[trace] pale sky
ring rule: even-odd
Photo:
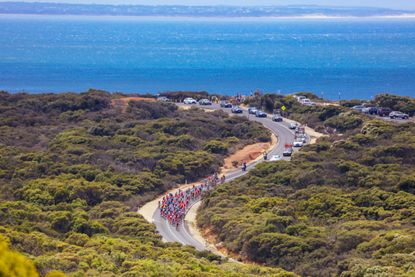
[[[357,6],[380,7],[384,7],[398,9],[411,9],[415,10],[415,0],[39,0],[35,1],[31,0],[20,0],[26,2],[46,2],[69,3],[82,3],[87,4],[91,3],[98,4],[133,4],[156,5],[234,5],[238,5],[242,6],[247,5],[291,5],[295,4],[302,5],[319,5],[342,6]],[[1,2],[12,1],[10,0],[0,0]],[[19,0],[13,0],[18,2]]]

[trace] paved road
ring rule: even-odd
[[[152,219],[153,223],[155,224],[158,231],[166,242],[178,242],[182,244],[194,246],[198,250],[206,250],[206,245],[192,236],[186,223],[181,225],[177,228],[172,226],[160,216],[158,209],[154,211]],[[285,122],[279,123],[273,122],[270,117],[266,118],[256,118],[253,114],[248,117],[251,120],[260,122],[278,137],[278,144],[269,152],[268,157],[278,154],[282,157],[283,150],[286,143],[292,143],[294,140],[294,134],[288,127],[289,124]],[[228,182],[245,174],[247,174],[239,169],[226,175],[226,181]],[[255,167],[259,163],[263,160],[249,164],[247,168],[249,170]],[[221,109],[218,105],[214,105],[210,106],[203,106],[203,108],[210,109]],[[245,111],[241,116],[246,116],[249,114]],[[222,110],[230,113],[230,109],[222,109]],[[288,159],[285,156],[284,159]]]

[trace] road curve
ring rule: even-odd
[[[152,205],[148,205],[147,209],[151,209],[154,210],[151,218],[145,218],[156,225],[157,230],[165,242],[178,242],[184,245],[190,245],[201,251],[206,250],[214,250],[208,247],[205,242],[197,238],[192,234],[186,221],[177,228],[170,225],[166,220],[161,217],[156,205],[153,204],[159,200],[157,199],[152,201]],[[258,118],[253,115],[248,115],[249,120],[260,122],[273,133],[278,137],[278,141],[275,147],[269,152],[268,156],[277,155],[277,154],[281,156],[285,148],[285,143],[292,143],[294,140],[294,132],[288,128],[289,123],[285,122],[277,123],[272,121],[270,117],[264,118]],[[247,174],[239,169],[226,174],[226,182],[228,182],[245,174]],[[230,109],[219,108],[221,107],[215,104],[211,106],[203,106],[204,109],[212,109],[217,110],[221,109],[229,113],[230,113]],[[259,160],[248,165],[247,170],[254,168],[259,163],[263,160]],[[247,116],[248,113],[245,109],[244,112],[241,116]],[[139,213],[144,214],[139,209]],[[285,157],[284,157],[284,159],[290,159]]]

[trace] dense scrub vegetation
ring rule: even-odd
[[[31,261],[21,254],[17,252],[10,249],[8,241],[4,237],[0,235],[0,276],[8,276],[13,277],[20,276],[37,277],[38,274],[32,261]]]
[[[387,94],[380,94],[375,97],[371,103],[372,103],[377,106],[382,107],[386,107],[391,109],[395,111],[400,111],[409,114],[410,116],[414,116],[415,114],[415,99],[411,97],[409,97]]]
[[[370,119],[341,107],[299,107],[287,97],[276,96],[274,104],[280,106],[279,100],[289,107],[287,113],[322,129],[334,128],[341,131],[319,139],[316,144],[307,146],[293,156],[292,162],[280,161],[261,164],[246,176],[220,187],[208,194],[204,200],[198,216],[199,226],[212,230],[228,249],[245,259],[283,268],[305,276],[412,276],[415,272],[415,123],[396,124]]]
[[[282,270],[257,266],[243,266],[226,262],[208,252],[198,252],[190,247],[163,243],[155,228],[136,213],[137,206],[144,201],[186,180],[191,181],[212,173],[221,165],[224,155],[246,144],[258,141],[269,140],[269,133],[259,125],[238,117],[230,117],[221,112],[206,113],[196,109],[180,111],[175,105],[143,102],[130,102],[125,112],[111,107],[111,94],[99,91],[92,91],[82,94],[47,94],[37,95],[0,93],[0,271],[0,275],[10,276],[9,271],[29,272],[27,276],[37,276],[32,264],[15,251],[23,253],[33,261],[39,275],[59,276],[55,269],[74,276],[197,276],[277,275],[286,274]],[[14,250],[10,250],[5,243],[6,238]],[[13,267],[19,262],[19,270]]]

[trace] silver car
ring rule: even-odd
[[[392,111],[389,115],[390,118],[393,119],[409,119],[409,115],[401,112],[399,111]]]

